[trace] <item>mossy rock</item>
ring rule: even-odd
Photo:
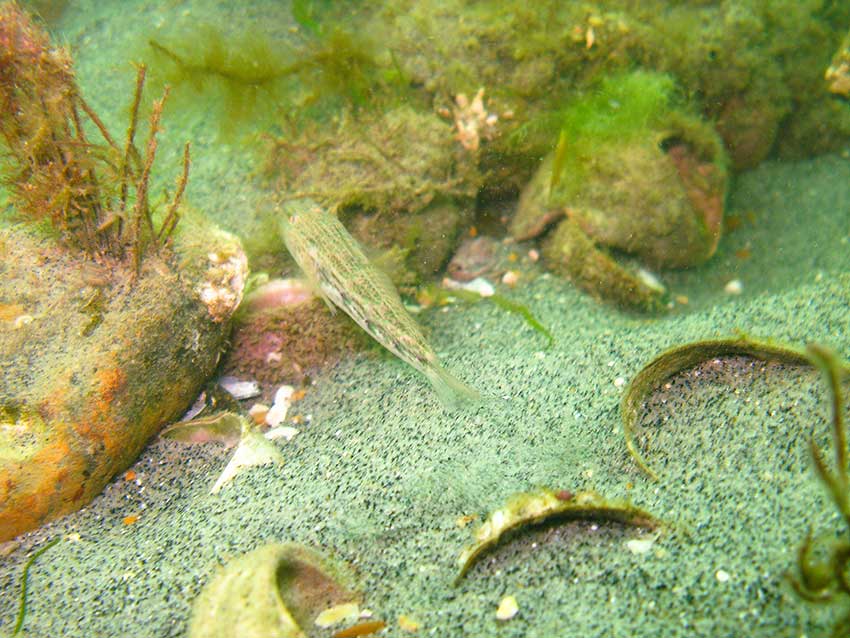
[[[404,106],[379,115],[348,116],[335,131],[324,130],[296,141],[281,143],[281,153],[272,156],[272,172],[278,174],[279,190],[290,197],[294,194],[308,196],[326,206],[336,209],[354,236],[369,246],[381,251],[394,250],[400,253],[387,258],[394,263],[392,277],[397,286],[414,285],[423,278],[431,277],[445,265],[455,247],[460,228],[472,218],[474,199],[482,180],[474,159],[466,155],[456,140],[451,124],[435,114]]]
[[[229,317],[240,300],[247,262],[237,239],[212,227],[186,222],[174,248],[147,255],[137,276],[125,264],[97,265],[89,258],[59,246],[55,240],[29,227],[0,225],[0,463],[0,541],[8,539],[83,506],[93,499],[113,476],[131,464],[152,435],[186,409],[217,364],[229,326]]]

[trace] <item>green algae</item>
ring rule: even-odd
[[[11,635],[14,636],[18,635],[22,629],[26,614],[27,605],[28,579],[29,570],[37,559],[49,549],[59,542],[62,538],[55,538],[47,543],[32,554],[25,564],[21,576],[19,609],[14,627]]]
[[[535,331],[543,335],[547,340],[547,349],[555,345],[555,339],[551,332],[539,321],[534,316],[527,306],[513,301],[498,293],[486,296],[472,290],[457,289],[447,290],[437,286],[429,286],[426,290],[426,295],[433,298],[438,303],[456,298],[468,303],[476,303],[487,300],[509,313],[518,315]]]
[[[140,54],[147,62],[159,82],[175,87],[181,108],[193,109],[201,96],[206,109],[211,105],[222,137],[229,142],[248,132],[291,126],[300,127],[305,121],[325,121],[345,109],[373,109],[384,102],[378,98],[399,89],[398,73],[365,32],[342,27],[342,22],[325,15],[319,17],[312,3],[304,2],[293,5],[293,15],[303,31],[295,35],[274,33],[257,24],[238,26],[208,22],[180,22],[150,36]]]
[[[551,188],[556,188],[564,171],[577,172],[578,166],[567,166],[568,158],[580,158],[592,154],[595,145],[616,140],[620,142],[628,141],[641,134],[648,128],[653,128],[661,124],[663,116],[669,111],[675,87],[674,79],[668,74],[639,70],[627,73],[618,73],[604,78],[597,89],[567,107],[561,115],[562,122],[552,167]]]

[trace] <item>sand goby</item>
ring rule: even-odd
[[[404,307],[395,287],[387,275],[371,263],[360,246],[333,213],[324,209],[308,198],[287,202],[284,206],[281,230],[287,249],[306,276],[331,309],[340,308],[377,341],[395,355],[425,375],[446,407],[453,407],[465,401],[478,400],[480,394],[444,369],[413,318]]]

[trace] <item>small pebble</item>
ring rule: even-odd
[[[512,287],[518,283],[519,279],[519,273],[510,269],[509,271],[505,272],[501,280],[503,284]]]
[[[330,607],[319,613],[314,622],[316,626],[323,628],[327,628],[345,621],[351,621],[357,619],[360,613],[359,605],[356,603],[345,603]]]
[[[264,434],[264,437],[269,440],[275,440],[283,437],[286,441],[290,441],[293,437],[299,433],[299,429],[288,426],[278,426],[271,429]]]
[[[735,279],[730,281],[724,286],[724,290],[727,294],[734,295],[741,295],[743,288],[742,281]]]
[[[26,325],[27,325],[33,321],[33,316],[25,314],[19,316],[14,320],[13,324],[15,329],[18,329]]]
[[[257,403],[252,405],[248,412],[255,424],[262,425],[266,423],[266,417],[270,409],[267,405],[261,403]]]
[[[657,537],[653,536],[648,537],[648,538],[632,539],[626,542],[625,545],[630,552],[636,555],[641,555],[647,553],[652,547],[655,542]]]
[[[398,624],[400,628],[404,631],[412,633],[417,632],[421,626],[420,622],[414,618],[406,615],[400,615],[398,618]]]
[[[483,278],[479,277],[467,282],[459,282],[449,278],[444,278],[442,282],[444,287],[450,290],[464,290],[477,293],[482,297],[489,297],[495,295],[495,289],[490,282]]]
[[[636,274],[637,278],[645,285],[652,290],[656,292],[662,293],[666,292],[666,288],[660,280],[657,275],[643,268],[639,268]]]
[[[519,610],[517,601],[514,595],[510,595],[503,597],[496,611],[496,617],[498,620],[505,621],[515,617]]]

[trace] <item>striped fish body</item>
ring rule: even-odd
[[[413,318],[404,307],[395,287],[387,275],[372,264],[359,245],[333,213],[325,210],[310,200],[300,199],[285,204],[281,230],[287,249],[306,276],[332,309],[337,307],[347,314],[363,329],[392,353],[426,376],[445,406],[452,407],[463,401],[479,399],[478,393],[444,369]]]

